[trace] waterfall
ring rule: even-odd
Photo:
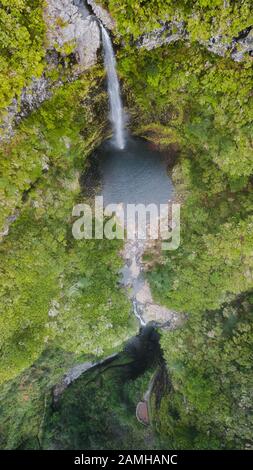
[[[113,128],[114,135],[115,139],[115,143],[116,147],[122,150],[125,146],[124,129],[124,122],[123,111],[120,93],[120,87],[118,78],[116,70],[116,62],[113,49],[111,40],[109,35],[103,25],[101,23],[102,38],[104,54],[104,62],[107,74],[107,82],[108,92],[110,107],[110,118]]]

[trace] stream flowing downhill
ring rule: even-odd
[[[161,152],[154,150],[150,144],[142,139],[128,136],[124,150],[119,151],[108,141],[103,144],[99,150],[100,169],[102,178],[102,194],[105,207],[111,204],[122,205],[126,215],[128,204],[138,205],[142,204],[146,207],[151,204],[157,207],[161,204],[165,204],[174,197],[173,185],[168,175],[166,162]],[[151,322],[157,325],[163,325],[167,328],[174,328],[178,315],[174,312],[157,304],[153,300],[150,288],[144,273],[145,266],[141,260],[145,252],[152,249],[156,241],[149,238],[139,239],[136,233],[135,239],[126,239],[122,253],[125,264],[121,272],[122,277],[121,282],[126,289],[132,303],[134,314],[142,327]]]

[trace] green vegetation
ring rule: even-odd
[[[232,303],[224,304],[222,310],[189,315],[188,323],[184,327],[170,335],[162,335],[162,345],[170,373],[173,389],[169,394],[163,397],[158,416],[158,426],[163,444],[176,448],[217,449],[229,448],[236,449],[252,446],[252,348],[253,326],[252,317],[253,299],[252,294],[245,294]]]
[[[190,40],[193,42],[197,40],[207,40],[214,36],[222,34],[224,43],[235,37],[243,30],[252,24],[252,15],[251,0],[227,1],[224,7],[224,0],[146,0],[142,1],[134,0],[103,0],[101,3],[108,8],[117,22],[117,26],[120,33],[128,38],[134,37],[136,39],[140,34],[148,32],[160,27],[159,21],[183,21],[190,35]]]
[[[78,177],[87,156],[100,140],[104,130],[103,106],[104,94],[99,94],[99,82],[94,82],[92,90],[89,86],[90,76],[57,90],[53,97],[23,123],[11,143],[5,145],[2,155],[5,178],[7,183],[2,201],[6,215],[12,206],[19,207],[21,212],[17,220],[12,226],[9,234],[0,245],[1,260],[1,382],[13,377],[34,362],[51,341],[57,346],[79,355],[85,353],[101,356],[122,342],[128,334],[126,330],[129,314],[129,306],[125,296],[117,287],[118,273],[121,261],[117,254],[121,246],[119,241],[112,242],[105,240],[75,241],[71,234],[72,221],[71,216],[73,205],[80,199]],[[91,107],[86,105],[86,97],[92,92],[96,94]],[[47,166],[47,171],[43,170],[43,159]],[[100,112],[100,119],[94,119]],[[74,105],[69,109],[70,100]]]
[[[19,212],[18,219],[11,225],[9,234],[0,245],[1,265],[0,269],[1,325],[0,395],[3,406],[0,410],[1,434],[1,448],[16,448],[24,441],[31,441],[31,446],[37,448],[44,414],[51,401],[51,389],[69,367],[87,358],[92,359],[109,354],[121,345],[130,334],[135,332],[136,326],[130,319],[130,307],[124,292],[118,288],[118,272],[121,266],[121,260],[118,254],[122,242],[105,240],[75,241],[71,234],[72,224],[71,212],[74,204],[83,201],[78,180],[87,163],[87,157],[100,142],[105,134],[105,122],[106,96],[101,89],[103,74],[99,68],[80,79],[54,91],[53,97],[23,122],[11,142],[2,145],[1,161],[4,179],[4,189],[2,193],[2,221],[15,210]]]
[[[252,373],[252,297],[246,293],[242,298],[241,293],[249,292],[253,287],[252,247],[253,243],[252,156],[253,109],[251,86],[253,69],[250,61],[238,64],[229,59],[214,56],[193,42],[190,48],[181,42],[151,51],[126,49],[121,52],[120,61],[121,74],[125,79],[125,89],[138,133],[153,141],[169,155],[175,149],[180,156],[173,170],[173,174],[179,197],[183,202],[181,216],[181,246],[177,251],[164,254],[163,264],[156,264],[148,276],[156,300],[180,312],[187,313],[188,319],[178,331],[162,334],[162,345],[170,374],[172,391],[164,396],[157,414],[157,425],[163,445],[179,448],[244,448],[252,445],[252,411],[251,407]],[[228,29],[227,34],[235,34]]]
[[[104,127],[103,112],[103,106],[105,106],[105,97],[100,91],[100,80],[103,74],[99,68],[88,75],[72,83],[67,83],[61,88],[55,90],[52,98],[44,103],[39,110],[35,112],[21,124],[13,139],[9,142],[2,144],[0,151],[1,170],[0,187],[1,200],[0,205],[0,227],[4,225],[5,219],[22,206],[22,197],[42,176],[46,179],[44,168],[48,166],[53,170],[68,176],[68,172],[72,171],[68,178],[73,177],[73,170],[80,171],[83,167],[84,158],[91,152],[97,142],[101,139]],[[95,96],[91,106],[86,105],[91,94]],[[97,115],[101,116],[94,125],[94,121]],[[68,107],[71,101],[73,106]]]
[[[1,99],[0,106],[0,113],[9,104],[14,97],[19,95],[23,87],[28,84],[32,77],[39,77],[44,69],[43,60],[45,53],[44,41],[45,43],[45,25],[43,19],[43,10],[44,0],[1,0],[0,13],[0,92]]]
[[[48,413],[45,422],[45,432],[42,442],[42,448],[61,449],[144,449],[156,448],[157,443],[151,429],[140,424],[136,418],[136,404],[141,400],[148,387],[153,372],[150,370],[137,378],[131,379],[129,375],[129,368],[126,364],[130,359],[121,355],[119,359],[103,370],[88,373],[79,379],[66,390],[61,398],[56,410]]]
[[[31,448],[37,449],[40,444],[47,407],[51,404],[52,388],[61,378],[68,368],[70,368],[76,361],[76,355],[64,352],[63,350],[49,347],[33,365],[27,369],[14,379],[1,385],[0,390],[0,421],[1,425],[0,440],[0,445],[1,449],[15,449],[19,447],[24,443],[28,446],[29,441]]]
[[[82,378],[66,391],[56,412],[52,414],[49,409],[51,390],[69,366],[87,358],[102,357],[118,348],[136,330],[130,319],[130,306],[123,291],[118,285],[118,273],[121,263],[118,253],[121,245],[118,241],[74,241],[71,235],[71,215],[73,204],[81,200],[79,178],[89,156],[106,135],[106,96],[103,90],[103,70],[98,66],[74,81],[62,80],[62,86],[52,92],[52,98],[21,123],[12,139],[0,147],[0,228],[5,228],[10,216],[19,215],[0,245],[0,301],[1,305],[0,328],[0,396],[4,405],[0,410],[1,447],[53,448],[133,448],[146,446],[195,449],[252,448],[252,379],[253,241],[252,142],[253,128],[252,59],[248,54],[241,63],[209,53],[204,43],[214,36],[224,45],[253,24],[251,1],[197,0],[148,0],[102,0],[101,4],[108,8],[117,23],[115,35],[118,46],[118,62],[126,104],[131,114],[133,131],[153,142],[168,155],[178,156],[172,174],[182,206],[181,217],[181,246],[177,251],[164,253],[162,264],[149,258],[152,269],[147,274],[156,301],[187,315],[187,319],[178,330],[161,334],[161,343],[168,368],[170,384],[154,404],[155,424],[159,442],[135,421],[134,412],[136,403],[147,384],[148,374],[134,382],[123,379],[119,371],[104,371],[88,384]],[[44,68],[45,28],[42,17],[43,1],[1,0],[0,93],[2,111],[34,76],[40,76]],[[149,51],[133,46],[139,36],[161,26],[161,21],[183,21],[189,35],[188,39]],[[54,81],[65,73],[60,67],[47,72]],[[108,434],[104,434],[102,420],[106,423]]]

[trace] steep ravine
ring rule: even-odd
[[[121,284],[129,294],[129,297],[133,307],[133,312],[140,323],[141,330],[137,336],[130,339],[126,346],[126,350],[131,351],[140,349],[133,364],[134,368],[138,365],[140,375],[145,372],[148,366],[145,361],[142,346],[136,346],[136,344],[142,345],[142,337],[147,338],[146,331],[154,331],[149,329],[142,328],[150,323],[156,327],[165,327],[168,329],[175,328],[177,321],[177,317],[176,313],[160,306],[153,301],[149,286],[143,276],[142,256],[147,249],[150,248],[149,244],[136,239],[136,241],[127,241],[121,254],[125,263],[125,266],[119,276],[121,276]],[[14,135],[15,129],[10,123],[18,124],[26,117],[40,107],[43,102],[51,98],[53,90],[47,79],[35,80],[30,89],[25,89],[21,97],[20,107],[14,105],[10,110],[9,116],[10,120],[6,128],[8,131],[6,135],[7,138]],[[114,368],[114,363],[118,358],[118,353],[116,353],[99,361],[88,361],[78,364],[71,368],[64,375],[63,379],[53,388],[54,403],[58,402],[61,394],[74,382],[93,371],[104,369],[107,364]],[[78,18],[79,12],[84,20],[79,19],[83,28],[87,22],[87,27],[91,28],[93,32],[90,34],[96,34],[97,23],[87,15],[87,10],[83,9],[79,1],[74,3],[80,10],[73,10],[71,18]],[[83,71],[80,67],[89,68],[95,56],[91,59],[82,57],[80,51],[82,44],[76,29],[74,30],[78,37],[78,45],[76,54],[79,54],[79,64],[76,77]],[[52,300],[49,315],[53,319],[59,315],[60,303],[56,300]],[[65,32],[65,38],[52,36],[51,41],[58,41],[59,45],[63,46],[65,42],[70,40],[70,32]],[[60,9],[56,1],[54,5],[55,10],[51,9],[48,13],[51,22],[54,13],[58,13]],[[7,236],[9,231],[9,225],[17,219],[13,216],[7,220],[9,224],[5,228],[3,235]],[[154,358],[151,352],[151,364],[156,360],[157,350],[155,347]],[[43,171],[48,172],[51,168],[47,161]],[[72,78],[69,74],[65,83],[71,83]],[[61,82],[54,84],[54,88],[61,87]],[[63,10],[61,19],[66,20],[66,16]],[[162,361],[161,353],[159,350],[159,361]],[[89,43],[86,37],[81,39]],[[146,341],[145,347],[150,348]],[[66,141],[66,147],[71,144]],[[94,48],[97,42],[93,42]],[[57,66],[58,62],[52,65]],[[31,189],[36,189],[32,185]],[[50,9],[52,5],[49,4]]]
[[[125,262],[125,267],[122,273],[122,284],[128,291],[129,287],[133,292],[129,296],[133,306],[133,312],[140,321],[141,326],[147,325],[150,321],[155,326],[166,324],[166,328],[174,328],[176,320],[176,314],[155,304],[152,299],[149,287],[142,276],[142,271],[141,258],[148,245],[137,240],[136,242],[126,243],[122,255]],[[30,88],[25,89],[22,94],[19,105],[16,101],[9,110],[10,121],[6,120],[6,128],[4,125],[2,130],[7,129],[6,140],[14,136],[16,129],[16,125],[20,123],[38,109],[55,95],[55,90],[60,89],[62,85],[71,84],[73,78],[68,70],[68,75],[64,84],[61,80],[52,87],[46,77],[39,80],[34,80]],[[117,358],[117,354],[95,363],[88,361],[74,366],[65,374],[58,386],[54,387],[54,397],[58,397],[67,387],[77,380],[83,375],[88,374],[91,370],[103,368],[107,364],[113,362]],[[48,314],[52,322],[56,320],[59,315],[60,305],[59,299],[51,299],[50,308]],[[140,334],[136,338],[132,338],[126,348],[134,348],[137,352],[137,362],[140,363],[140,359],[144,353],[135,346],[143,336],[146,330],[141,329]],[[84,63],[84,58],[80,57],[80,48],[76,53],[79,54],[79,64],[75,71],[74,78],[77,78],[83,71],[82,67],[89,68],[91,64]],[[36,182],[40,183],[39,177],[25,192],[28,205],[35,204],[30,198],[30,194],[36,193]],[[4,236],[8,236],[10,224],[15,223],[20,212],[7,218],[7,223],[2,234]],[[49,182],[51,174],[50,162],[46,158],[42,168],[43,174],[47,175]],[[71,140],[64,136],[62,140],[65,145],[67,152],[71,147]],[[59,56],[53,54],[55,61],[52,66],[57,68]],[[86,18],[87,11],[80,9],[82,17]],[[100,136],[91,140],[92,146],[96,145],[96,138],[99,141]],[[146,365],[141,365],[139,374],[146,370]],[[89,19],[89,26],[96,24],[93,19]],[[59,45],[63,46],[65,42],[61,43],[62,38],[58,37]],[[77,18],[75,10],[72,17]],[[37,201],[35,207],[41,208]],[[57,1],[54,4],[57,12]],[[96,29],[92,26],[93,34]],[[53,11],[49,15],[52,19]],[[71,39],[68,35],[66,41]],[[127,270],[127,281],[125,283]],[[55,36],[52,40],[56,40]],[[156,357],[157,351],[154,354]]]
[[[3,3],[1,9],[12,21],[2,25],[6,39],[0,83],[3,93],[0,130],[2,175],[0,181],[1,328],[0,409],[0,444],[2,448],[87,449],[136,448],[203,449],[252,448],[252,308],[253,304],[252,221],[252,20],[250,0],[235,1],[144,2],[104,0],[48,0],[45,8],[30,9],[30,1]],[[178,251],[162,253],[160,240],[76,240],[72,237],[73,205],[89,201],[104,188],[108,202],[114,202],[113,195],[139,200],[140,195],[148,202],[159,202],[168,195],[168,162],[173,171],[174,190],[168,196],[179,198],[181,203],[181,243]],[[106,69],[115,84],[106,83],[99,23],[105,28],[104,38],[109,55]],[[96,154],[102,167],[98,188],[86,171],[94,162]],[[113,90],[123,88],[124,111],[119,99],[114,100]],[[124,128],[123,139],[112,138],[127,122],[132,134]],[[141,152],[151,157],[152,165],[145,167]],[[116,75],[113,49],[116,53],[119,80]],[[92,194],[84,195],[83,183]],[[109,115],[109,103],[117,108]],[[158,444],[152,429],[159,433]]]
[[[92,166],[94,169],[95,183],[97,178],[97,172],[100,172],[102,189],[101,193],[104,199],[104,206],[118,203],[126,208],[127,204],[134,201],[141,203],[155,202],[159,204],[163,202],[168,202],[168,198],[173,191],[169,178],[166,174],[167,168],[158,152],[152,152],[145,143],[140,140],[135,142],[129,135],[124,125],[124,118],[116,69],[116,63],[109,36],[101,25],[102,30],[105,61],[110,108],[110,117],[113,128],[113,135],[109,142],[105,143],[94,155],[99,154],[98,161],[93,161],[91,154],[88,173],[82,177],[82,183],[85,189],[88,178],[91,186]],[[125,348],[130,354],[133,348],[136,352],[135,360],[138,364],[143,353],[142,348],[143,338],[147,338],[146,331],[150,331],[154,328],[163,328],[167,330],[173,330],[179,323],[179,314],[161,306],[154,302],[149,285],[144,275],[142,258],[145,252],[156,243],[147,236],[146,240],[139,239],[136,232],[134,240],[128,239],[124,241],[124,248],[121,253],[125,265],[121,271],[121,284],[125,289],[132,305],[133,313],[139,322],[140,330],[138,335],[128,340]],[[61,396],[72,383],[93,371],[104,369],[107,364],[112,368],[120,356],[120,352],[97,362],[90,361],[76,365],[67,372],[59,384],[54,387],[53,394],[53,401],[55,406],[59,401]],[[148,390],[145,394],[145,401],[137,405],[136,417],[140,416],[140,407],[146,406],[148,399],[152,392],[152,385],[149,384]],[[146,365],[142,365],[139,373],[145,372]],[[159,350],[160,362],[163,362],[161,351]],[[151,195],[157,193],[157,198],[153,200]],[[146,411],[146,421],[149,419]],[[99,170],[95,167],[99,163]],[[91,187],[90,192],[95,193]],[[136,343],[141,345],[136,348]],[[158,190],[160,186],[160,198]],[[152,179],[154,188],[152,189]],[[146,192],[145,187],[149,188]]]

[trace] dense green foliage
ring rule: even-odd
[[[99,87],[100,69],[96,69],[97,81],[93,80],[94,75],[89,75],[82,79],[55,90],[53,97],[21,124],[18,131],[12,140],[1,145],[0,154],[1,167],[0,188],[0,224],[1,229],[7,216],[11,215],[18,208],[22,207],[22,199],[24,192],[28,191],[44,174],[43,168],[49,166],[65,175],[70,169],[80,170],[83,164],[83,159],[93,148],[95,141],[100,139],[103,128],[103,113],[100,112],[103,106],[104,95],[98,95],[91,106],[87,106],[85,100],[89,100],[89,93],[97,94]],[[91,125],[97,113],[102,117],[95,125]],[[87,139],[82,139],[84,134]],[[73,106],[69,107],[71,101]]]
[[[252,445],[252,426],[253,422],[252,393],[253,328],[252,315],[253,301],[252,294],[244,295],[235,302],[223,306],[222,310],[203,313],[198,315],[190,315],[187,325],[170,335],[163,335],[162,342],[173,385],[173,390],[169,395],[164,397],[159,414],[161,436],[165,445],[172,445],[176,448],[218,449],[227,448],[244,448]]]
[[[252,24],[252,1],[196,0],[102,0],[116,20],[115,38],[119,45],[118,58],[125,100],[132,118],[132,130],[153,142],[169,155],[178,156],[172,174],[181,203],[181,246],[176,252],[164,253],[161,266],[154,258],[148,277],[156,301],[187,315],[187,319],[178,330],[160,335],[171,383],[156,407],[156,425],[161,446],[177,448],[252,448],[252,338],[253,242],[252,141],[253,129],[252,58],[247,54],[241,64],[208,52],[204,43],[215,35],[224,45]],[[135,421],[133,408],[147,384],[146,379],[128,383],[115,373],[103,374],[88,385],[80,380],[67,391],[57,412],[52,415],[48,409],[49,391],[66,369],[84,355],[88,357],[102,356],[120,346],[134,329],[129,319],[129,304],[118,284],[120,242],[114,241],[74,241],[71,235],[71,211],[74,203],[80,200],[79,177],[88,156],[106,135],[106,98],[102,88],[103,71],[98,67],[80,79],[54,90],[52,98],[20,125],[11,141],[0,145],[0,228],[4,227],[9,216],[20,215],[0,246],[1,354],[0,377],[1,384],[0,394],[7,407],[0,409],[1,447],[7,448],[43,446],[84,448],[96,448],[99,444],[105,448],[143,446],[143,437],[150,438],[150,431],[144,432]],[[39,76],[43,69],[45,27],[42,18],[43,1],[1,0],[0,86],[1,108],[5,108],[33,76]],[[161,26],[160,21],[182,21],[189,35],[187,39],[149,51],[133,46],[139,36]],[[101,418],[107,423],[108,435],[104,435]],[[60,70],[50,72],[54,81]],[[28,419],[32,429],[27,433]],[[152,439],[147,445],[158,445]]]
[[[181,156],[180,168],[174,171],[184,202],[182,209],[182,243],[180,249],[167,257],[167,261],[163,267],[158,267],[151,275],[156,295],[170,306],[182,311],[200,311],[204,309],[217,308],[226,300],[227,292],[236,294],[249,289],[253,285],[251,248],[252,244],[252,205],[251,178],[252,170],[251,143],[253,112],[251,89],[252,67],[238,65],[228,60],[214,57],[198,48],[190,49],[181,44],[158,51],[140,53],[139,66],[132,65],[133,56],[122,57],[121,70],[127,76],[131,89],[130,103],[137,101],[140,115],[147,115],[138,126],[140,131],[163,148],[171,148],[175,145],[181,146]],[[240,158],[234,158],[239,152]]]
[[[103,105],[103,94],[95,98],[92,107],[84,106],[86,94],[91,92],[87,77],[55,92],[54,97],[24,122],[13,140],[3,148],[2,159],[7,183],[2,201],[7,214],[10,209],[9,205],[20,208],[21,212],[17,220],[12,226],[9,234],[0,245],[1,261],[1,368],[1,381],[11,378],[35,361],[50,341],[68,351],[72,351],[76,354],[88,353],[100,356],[122,342],[126,336],[126,326],[128,322],[129,306],[125,296],[117,287],[120,259],[117,255],[121,243],[103,240],[75,241],[71,234],[72,221],[71,216],[74,203],[78,201],[80,190],[78,182],[78,175],[84,163],[85,158],[99,140],[104,128],[103,112],[100,113],[100,125],[97,118],[93,127],[94,113],[98,113]],[[47,171],[43,170],[42,159],[47,161]],[[69,99],[76,103],[70,110]],[[94,90],[99,90],[94,82]]]
[[[6,449],[13,448],[30,449],[67,449],[124,448],[129,449],[153,447],[160,444],[151,428],[144,428],[136,419],[135,415],[137,402],[142,399],[148,388],[151,378],[160,362],[160,352],[158,336],[152,328],[147,328],[143,334],[138,336],[133,342],[128,343],[123,352],[88,371],[54,400],[52,390],[54,386],[60,383],[64,373],[78,363],[90,361],[91,357],[86,355],[79,356],[77,361],[76,354],[66,352],[62,348],[48,347],[34,364],[13,380],[5,382],[0,388],[0,447]]]
[[[2,384],[0,388],[0,421],[1,425],[0,432],[0,445],[1,449],[15,449],[27,442],[31,442],[30,446],[36,449],[39,447],[47,408],[51,403],[52,387],[61,379],[67,368],[71,367],[76,361],[76,355],[67,353],[60,349],[52,348],[48,348],[33,365],[15,378]]]
[[[18,97],[22,89],[30,80],[34,76],[40,76],[43,70],[43,58],[45,54],[44,41],[45,31],[45,27],[43,19],[43,10],[44,0],[2,0],[0,6],[0,95],[1,99],[0,106],[0,113],[11,101],[17,95]]]
[[[64,393],[60,400],[59,404],[53,413],[50,409],[44,424],[45,431],[41,447],[55,449],[148,449],[156,444],[151,428],[145,428],[136,419],[136,404],[141,400],[148,387],[152,374],[152,370],[147,371],[144,375],[134,379],[129,378],[127,363],[130,359],[122,357],[113,362],[111,368],[108,366],[102,370],[88,373],[71,385]]]
[[[1,238],[0,251],[0,284],[1,312],[0,365],[1,399],[4,406],[0,411],[1,447],[12,448],[19,446],[21,441],[35,437],[32,446],[36,447],[45,410],[50,399],[52,386],[60,379],[67,368],[85,357],[92,359],[109,354],[121,345],[136,327],[129,315],[129,304],[125,295],[118,286],[118,273],[121,263],[118,253],[122,243],[102,241],[75,241],[71,235],[72,221],[71,214],[74,203],[83,202],[79,184],[79,178],[87,163],[86,159],[106,134],[106,96],[102,88],[104,73],[99,66],[77,80],[70,82],[66,63],[46,72],[54,82],[60,77],[62,86],[52,90],[52,97],[20,124],[12,140],[1,143],[0,156],[1,169],[0,180],[0,232],[10,225],[8,237]],[[42,1],[25,2],[21,1],[1,2],[0,14],[1,24],[1,68],[0,85],[1,105],[4,109],[29,81],[32,76],[40,76],[44,67],[42,60],[45,53],[44,40],[44,24],[42,18]],[[18,219],[10,224],[12,217]]]
[[[159,428],[164,445],[185,448],[241,448],[252,445],[252,411],[250,406],[252,385],[252,358],[250,354],[252,346],[252,308],[251,297],[246,297],[246,307],[236,297],[253,288],[253,265],[252,260],[253,232],[252,167],[253,104],[251,87],[253,75],[252,62],[248,60],[239,64],[227,58],[216,57],[194,42],[190,47],[181,42],[152,51],[124,49],[120,56],[120,71],[125,80],[125,91],[135,124],[135,131],[155,142],[163,151],[181,154],[172,174],[182,203],[181,214],[181,245],[177,251],[164,254],[162,266],[157,264],[148,274],[156,300],[178,311],[187,313],[189,319],[178,331],[162,336],[162,345],[171,376],[173,392],[165,396],[158,414]],[[207,9],[203,9],[203,29],[208,23]],[[233,21],[225,33],[234,36]],[[150,1],[143,9],[153,8]],[[118,16],[120,24],[124,21],[119,11]],[[200,2],[194,2],[194,8],[199,9]],[[247,2],[239,2],[243,8],[247,8]],[[136,25],[139,15],[132,23]],[[200,33],[195,24],[198,38]],[[237,17],[232,13],[232,21]]]
[[[252,24],[252,15],[251,0],[226,1],[224,6],[224,0],[146,0],[142,1],[134,0],[103,0],[102,3],[107,6],[112,14],[116,19],[119,32],[125,36],[137,38],[139,35],[160,27],[160,21],[184,21],[190,36],[190,41],[201,40],[208,40],[210,37],[222,34],[224,43],[235,37],[243,30]]]

